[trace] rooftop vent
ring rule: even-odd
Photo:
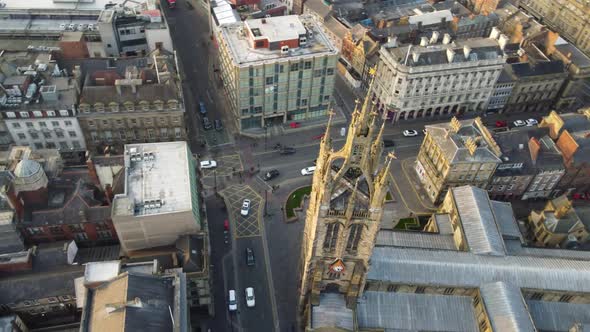
[[[451,38],[450,34],[446,33],[445,33],[443,37],[443,39],[442,43],[446,45],[446,44],[450,44],[451,40]]]
[[[281,54],[288,54],[289,52],[289,46],[282,46],[281,49]]]
[[[424,37],[421,37],[420,46],[426,47],[427,45],[428,47],[428,38]]]

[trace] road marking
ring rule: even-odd
[[[278,318],[277,306],[275,297],[274,288],[274,282],[272,276],[272,272],[270,264],[269,251],[267,242],[266,237],[264,225],[260,228],[264,253],[265,264],[268,282],[269,292],[270,297],[271,301],[271,306],[275,331],[280,331],[280,326]],[[262,203],[259,207],[259,215],[262,215],[263,206]]]
[[[208,98],[211,103],[213,103],[213,100],[210,94],[208,89],[207,88],[206,93]]]
[[[315,146],[320,144],[320,141],[317,141],[317,142],[305,144],[297,145],[291,146],[296,149],[310,147]],[[272,151],[268,151],[252,153],[252,156],[258,156],[266,154],[276,153],[278,151],[274,149],[270,150]],[[344,141],[347,139],[343,138],[339,138],[341,139],[332,139],[332,142],[337,142]]]

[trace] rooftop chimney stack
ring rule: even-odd
[[[428,46],[428,38],[424,37],[421,37],[420,46],[424,47]]]
[[[430,44],[436,44],[438,41],[439,36],[439,32],[437,31],[433,31],[430,41]]]
[[[464,56],[466,60],[469,59],[470,54],[471,50],[471,47],[467,45],[464,45],[463,50]]]
[[[507,44],[509,40],[509,37],[504,34],[501,34],[498,40],[499,45],[500,49],[504,51]]]
[[[449,48],[448,48],[446,52],[447,56],[448,62],[451,63],[453,62],[455,53],[453,49]]]
[[[442,43],[446,45],[446,44],[450,44],[451,40],[451,38],[450,34],[446,33],[445,33],[443,37],[443,39]]]
[[[500,31],[497,27],[493,27],[491,32],[490,34],[490,38],[493,39],[498,40],[499,37],[501,32]]]

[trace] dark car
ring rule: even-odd
[[[202,121],[203,125],[203,128],[206,130],[208,130],[212,128],[212,125],[208,117],[203,117]]]
[[[220,131],[224,128],[223,127],[221,120],[217,119],[215,120],[214,121],[214,126],[216,131]]]
[[[269,171],[264,174],[263,179],[266,181],[268,181],[280,175],[279,171],[275,169]]]
[[[207,113],[207,112],[204,102],[199,102],[199,110],[202,115],[206,115]]]
[[[255,264],[255,259],[253,251],[251,248],[246,248],[246,258],[247,266],[254,266]]]
[[[384,147],[394,147],[394,145],[395,145],[393,140],[384,139],[383,141],[384,145]]]
[[[281,155],[285,155],[294,154],[296,151],[296,149],[292,147],[282,147],[279,152]]]

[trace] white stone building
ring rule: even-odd
[[[374,92],[382,112],[387,112],[387,116],[394,122],[401,120],[478,111],[482,111],[486,109],[495,84],[501,72],[506,59],[504,48],[508,40],[507,36],[494,34],[489,38],[480,38],[452,41],[450,36],[446,33],[440,41],[439,34],[435,32],[430,39],[423,37],[420,44],[389,48],[384,45],[380,51],[380,59],[375,77]]]

